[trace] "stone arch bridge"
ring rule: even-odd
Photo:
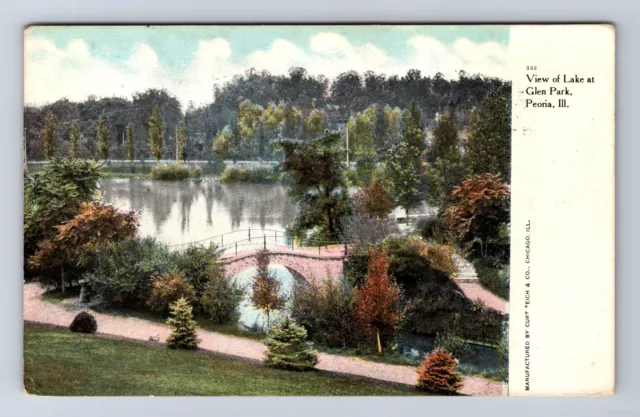
[[[346,257],[344,246],[331,246],[320,248],[296,248],[292,250],[290,247],[284,246],[280,247],[272,247],[268,249],[270,265],[280,265],[291,271],[293,275],[308,281],[314,280],[335,279],[339,278],[343,271],[343,262]],[[221,256],[221,263],[224,267],[228,276],[234,276],[249,268],[257,267],[256,255],[260,249],[251,249]]]

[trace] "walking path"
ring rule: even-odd
[[[326,371],[409,385],[415,385],[417,375],[415,368],[405,366],[393,365],[365,361],[357,358],[320,353],[317,368]],[[25,284],[23,292],[23,316],[24,320],[48,324],[68,326],[79,310],[61,305],[47,302],[40,297],[44,291],[38,284]],[[140,319],[120,317],[98,313],[93,313],[97,320],[99,333],[145,341],[152,337],[157,337],[163,342],[170,334],[169,328],[163,325]],[[259,361],[264,358],[265,347],[261,342],[200,330],[198,334],[201,340],[200,347],[211,352]],[[493,396],[503,395],[502,383],[475,376],[465,376],[461,394],[480,396],[484,395]]]
[[[507,308],[506,301],[487,290],[480,285],[477,274],[473,265],[459,255],[455,255],[455,261],[458,268],[458,273],[454,280],[458,286],[467,298],[473,301],[479,300],[483,302],[485,306],[495,310],[503,314],[507,314]]]

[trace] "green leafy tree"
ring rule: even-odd
[[[264,312],[267,320],[266,327],[269,328],[270,324],[270,315],[271,311],[278,310],[284,306],[285,300],[279,293],[280,284],[275,276],[269,270],[269,256],[267,250],[261,250],[256,254],[257,266],[257,271],[253,281],[251,301],[254,307]]]
[[[305,121],[305,134],[307,138],[315,139],[321,135],[326,125],[326,116],[323,111],[317,109],[313,109]]]
[[[420,155],[425,148],[425,141],[423,132],[424,128],[420,109],[415,102],[411,102],[402,113],[402,141],[406,143],[411,147],[417,150]]]
[[[127,127],[126,132],[126,147],[127,159],[131,162],[133,162],[134,158],[134,137],[133,124],[130,123]]]
[[[25,178],[24,235],[24,254],[25,260],[29,259],[35,252],[41,242],[54,236],[56,232],[55,226],[62,224],[74,217],[82,202],[90,202],[95,198],[98,185],[98,180],[101,176],[99,169],[94,162],[74,159],[68,160],[53,159],[43,170],[29,175]]]
[[[359,114],[349,120],[347,125],[349,136],[349,140],[350,154],[357,159],[361,157],[372,157],[375,153],[374,141],[376,118],[376,105],[369,107]]]
[[[265,358],[265,363],[270,366],[277,368],[303,371],[313,369],[318,362],[317,354],[313,349],[311,343],[307,342],[307,333],[304,328],[296,325],[291,321],[289,317],[285,317],[281,323],[272,329],[265,343],[267,350]]]
[[[78,125],[75,123],[71,123],[69,131],[69,158],[73,159],[78,157],[78,150],[80,135],[80,131]]]
[[[166,323],[173,329],[171,334],[167,339],[167,344],[170,349],[179,349],[194,350],[198,348],[199,340],[196,333],[196,321],[193,319],[192,308],[186,298],[181,298],[171,305],[170,317]]]
[[[186,143],[187,137],[187,132],[185,124],[181,124],[178,130],[178,139],[177,144],[178,148],[177,153],[180,159],[183,161],[185,160]]]
[[[108,158],[109,148],[109,143],[107,129],[106,119],[101,116],[98,122],[96,137],[96,142],[98,150],[98,155],[100,159],[105,160]]]
[[[344,221],[350,212],[350,204],[344,179],[344,168],[341,161],[344,150],[341,146],[342,138],[340,134],[326,132],[322,138],[305,143],[294,141],[284,141],[280,142],[285,155],[282,165],[283,170],[289,174],[291,180],[289,195],[300,205],[300,209],[293,223],[289,227],[289,231],[293,236],[304,239],[308,237],[307,232],[312,231],[316,236],[325,240],[338,240],[342,233]]]
[[[473,112],[469,121],[468,138],[466,149],[469,167],[472,174],[482,174],[486,173],[499,174],[503,180],[509,182],[510,178],[511,150],[510,100],[510,89],[504,88],[487,94],[480,104]]]
[[[152,156],[158,161],[161,159],[164,153],[164,133],[165,129],[161,114],[158,108],[154,106],[147,124],[147,129],[149,141],[149,149]]]
[[[458,132],[454,122],[454,116],[453,109],[449,109],[438,118],[434,131],[434,139],[429,152],[429,158],[431,162],[427,164],[426,173],[428,186],[427,191],[427,198],[430,203],[444,210],[448,204],[450,199],[451,193],[454,187],[460,184],[465,175],[465,171],[459,146]]]
[[[54,153],[55,133],[55,120],[52,114],[49,114],[45,122],[45,126],[43,135],[44,139],[44,144],[45,158],[49,159],[53,158]]]

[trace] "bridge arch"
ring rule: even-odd
[[[268,251],[269,255],[270,265],[279,265],[289,270],[297,278],[303,278],[305,281],[331,279],[337,280],[342,275],[343,267],[344,255],[329,251],[325,254],[318,255],[309,253],[294,252],[286,248],[284,249],[274,249]],[[221,264],[223,265],[228,276],[235,276],[245,270],[257,267],[257,262],[256,255],[259,250],[251,250],[233,255],[229,255],[221,257]]]

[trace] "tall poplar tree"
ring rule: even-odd
[[[109,148],[109,144],[107,130],[106,119],[102,116],[99,118],[96,137],[96,142],[98,150],[98,154],[99,158],[105,160],[108,158]]]
[[[161,114],[158,108],[154,107],[147,123],[147,127],[149,142],[149,149],[152,156],[158,161],[161,159],[164,153],[164,147],[163,138],[165,129]]]
[[[53,115],[50,113],[46,120],[45,125],[44,132],[43,137],[44,135],[44,144],[45,158],[50,160],[53,156],[54,152],[55,128],[55,121]]]
[[[134,135],[133,126],[131,123],[127,126],[126,133],[126,146],[127,158],[129,162],[133,162],[134,158]]]
[[[78,157],[78,150],[80,135],[80,131],[78,126],[75,122],[70,125],[69,136],[69,158],[74,159]]]
[[[187,130],[185,125],[181,124],[178,130],[178,138],[177,145],[178,147],[177,154],[180,160],[184,161],[185,159],[185,154],[187,135]]]

